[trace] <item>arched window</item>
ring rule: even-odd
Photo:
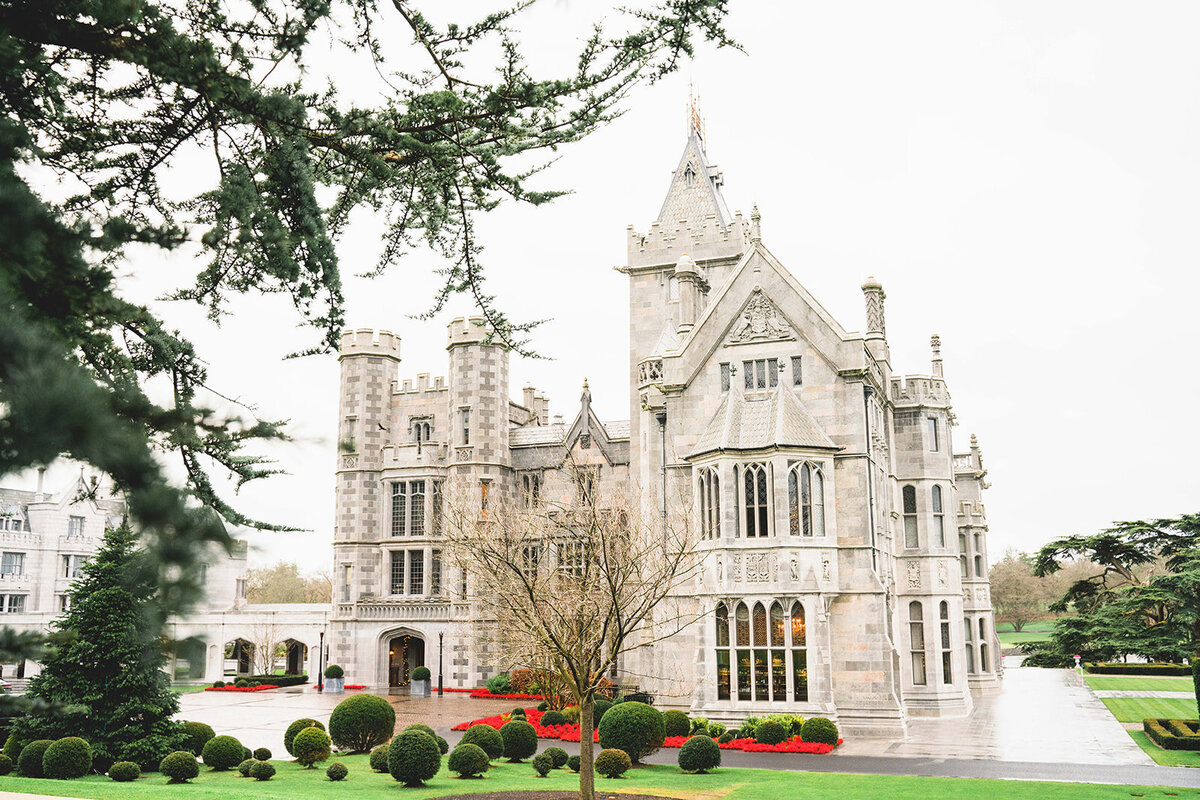
[[[942,488],[935,484],[931,490],[931,504],[933,516],[933,530],[935,539],[939,547],[946,547],[945,537]]]
[[[982,555],[976,554],[974,558],[975,577],[983,577],[984,568]]]
[[[902,493],[903,523],[904,529],[904,547],[909,548],[917,548],[919,544],[916,510],[916,499],[915,486],[903,486]]]
[[[973,631],[970,619],[964,616],[965,647],[967,670],[968,674],[975,674],[975,662],[973,640]]]
[[[980,668],[981,672],[989,672],[988,651],[988,646],[986,643],[980,645]]]
[[[705,539],[719,538],[721,525],[719,476],[716,468],[707,468],[700,471],[697,490],[699,498],[701,536]]]
[[[793,467],[789,472],[789,507],[790,535],[795,536],[824,536],[823,475],[819,468],[809,463],[803,463]]]
[[[739,603],[735,610],[736,633],[737,686],[737,696],[739,701],[748,701],[752,699],[751,667],[752,650],[750,648],[750,615],[745,603]]]
[[[958,536],[959,542],[959,556],[961,576],[964,580],[969,577],[968,544],[968,540],[965,534],[960,533]]]
[[[769,700],[769,676],[768,665],[769,659],[767,614],[762,603],[755,603],[753,617],[754,675],[754,684],[755,700]]]
[[[748,539],[769,536],[769,511],[767,470],[764,464],[749,464],[742,469],[742,479],[744,502],[744,534]]]
[[[949,607],[947,601],[941,601],[939,607],[941,653],[942,659],[942,679],[944,684],[952,684],[951,649],[951,636],[949,616]]]
[[[771,693],[774,700],[787,700],[787,674],[785,642],[786,624],[782,604],[777,601],[770,606],[769,650],[769,663],[771,678]]]
[[[914,685],[923,685],[927,683],[926,649],[925,641],[922,604],[918,601],[912,601],[909,605],[910,646],[912,665],[913,681]]]
[[[717,695],[719,700],[730,700],[731,672],[728,608],[721,602],[716,608],[715,618],[716,622]]]
[[[798,601],[794,601],[791,608],[791,648],[793,692],[793,699],[797,702],[808,702],[807,662],[806,631],[805,612],[802,604]]]

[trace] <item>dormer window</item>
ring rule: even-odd
[[[694,184],[696,173],[691,163],[689,162],[685,169],[684,174],[685,181],[687,186],[690,187]]]

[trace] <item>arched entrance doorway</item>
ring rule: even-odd
[[[389,657],[388,662],[389,666],[388,673],[390,687],[410,686],[411,673],[416,667],[424,665],[424,640],[415,635],[404,634],[390,639],[388,651]]]
[[[285,650],[285,674],[292,675],[298,675],[305,674],[305,667],[308,656],[308,648],[306,644],[293,639],[288,639],[283,642]]]

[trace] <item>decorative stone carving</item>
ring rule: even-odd
[[[920,566],[918,562],[910,560],[907,564],[907,584],[909,589],[919,589],[922,585]]]
[[[661,383],[663,380],[663,360],[660,358],[653,358],[641,361],[638,366],[638,386],[645,386],[654,383]]]
[[[790,578],[792,582],[799,582],[799,566],[797,558],[793,556],[790,560]]]
[[[358,454],[349,453],[351,454],[343,454],[342,459],[342,463],[341,465],[343,469],[352,469],[357,468],[359,459]]]
[[[937,566],[937,580],[939,585],[944,587],[948,585],[948,570],[945,562],[939,562]]]
[[[471,459],[471,448],[456,448],[456,460],[463,461]]]
[[[732,557],[732,577],[735,581],[741,579],[742,557],[740,553],[734,553]]]
[[[749,303],[731,330],[727,340],[728,344],[764,341],[784,340],[796,338],[795,333],[774,304],[761,290],[756,289],[752,294]]]
[[[764,553],[749,553],[746,559],[746,580],[752,582],[765,582],[769,580],[769,565],[767,561],[767,555]]]
[[[828,582],[832,580],[831,569],[831,562],[827,557],[822,560],[822,581]]]
[[[717,581],[720,582],[724,580],[724,566],[722,557],[718,554],[716,557],[716,565]]]

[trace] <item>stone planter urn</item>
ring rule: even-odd
[[[344,693],[344,678],[326,678],[324,682],[324,693],[329,694],[340,694]]]
[[[418,697],[429,697],[431,693],[430,682],[429,678],[422,680],[412,680],[410,686],[410,695]]]

